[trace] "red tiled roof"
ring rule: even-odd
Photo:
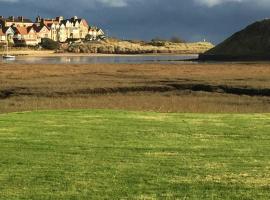
[[[87,27],[89,26],[86,20],[84,19],[82,19],[83,25]]]
[[[27,28],[25,27],[15,27],[13,28],[16,34],[27,35],[28,33]]]
[[[59,24],[59,22],[53,19],[44,19],[43,24],[46,26],[51,26],[53,24]]]
[[[15,27],[13,28],[15,32],[16,33],[22,35],[26,35],[31,31],[33,27]]]

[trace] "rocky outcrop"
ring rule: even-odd
[[[101,42],[91,42],[75,44],[67,45],[62,45],[62,51],[74,53],[87,53],[116,54],[132,54],[163,53],[186,54],[197,54],[202,53],[212,48],[214,46],[210,43],[205,42],[189,43],[175,43],[167,42],[162,46],[155,46],[150,44],[144,43],[134,43],[126,41],[108,42],[110,41],[103,41]]]

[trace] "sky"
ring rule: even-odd
[[[95,25],[101,27],[108,35],[124,39],[137,39],[148,40],[158,37],[167,39],[176,36],[191,42],[206,40],[216,44],[222,41],[235,32],[245,27],[255,21],[270,17],[270,0],[0,0],[0,15],[5,16],[24,16],[33,19],[38,15],[45,17],[53,17],[62,15],[66,17],[79,16],[87,19],[90,25]]]

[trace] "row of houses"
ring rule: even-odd
[[[57,17],[52,19],[42,18],[39,15],[36,19],[34,23],[29,19],[24,18],[23,16],[17,17],[11,16],[7,18],[0,16],[0,42],[7,42],[14,43],[19,45],[22,44],[32,46],[39,44],[43,38],[48,38],[58,42],[65,42],[68,40],[77,40],[81,39],[96,40],[100,38],[104,38],[104,32],[100,29],[96,27],[90,26],[86,20],[75,16],[69,19],[64,19],[64,17]]]

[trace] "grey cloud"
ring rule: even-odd
[[[212,7],[223,4],[230,3],[247,4],[249,4],[255,6],[269,6],[270,8],[270,1],[268,0],[255,0],[257,1],[251,0],[194,0],[195,4],[196,3],[210,7]]]
[[[14,3],[20,1],[18,0],[0,0],[0,2]]]
[[[143,39],[147,40],[158,36],[166,38],[173,36],[180,36],[185,39],[191,41],[206,39],[215,43],[219,42],[245,26],[252,22],[269,16],[270,0],[174,0],[81,0],[10,0],[0,0],[0,15],[8,16],[13,15],[17,16],[22,15],[33,18],[38,14],[45,17],[53,17],[59,15],[70,17],[75,15],[85,17],[91,25],[97,25],[108,31],[111,36],[115,36],[126,39]],[[14,5],[10,6],[11,2]]]

